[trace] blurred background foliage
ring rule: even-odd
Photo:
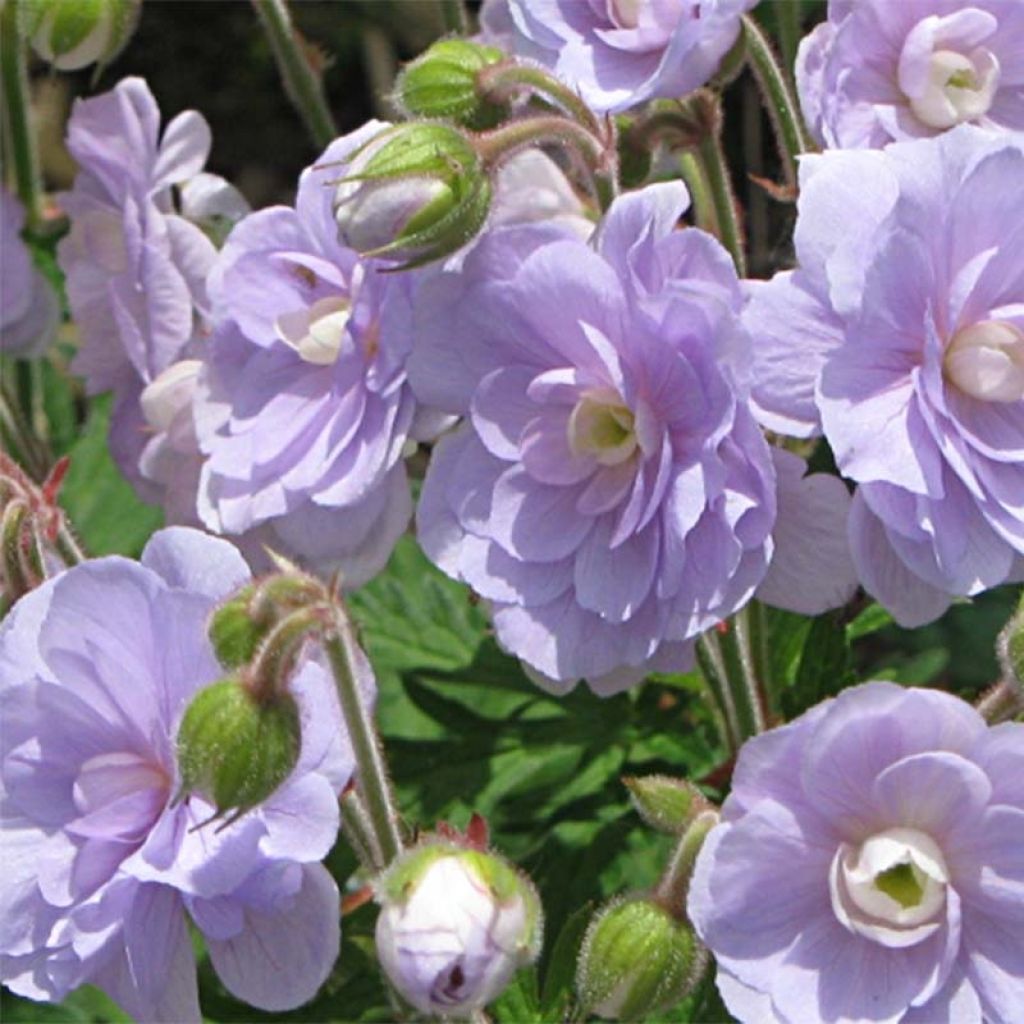
[[[540,887],[546,914],[545,953],[537,967],[522,973],[492,1012],[499,1024],[561,1020],[568,1011],[576,953],[591,908],[611,894],[645,889],[656,881],[672,840],[644,827],[630,805],[621,776],[662,772],[699,781],[713,798],[724,797],[731,766],[697,676],[659,677],[636,691],[603,701],[582,687],[566,698],[551,698],[525,678],[517,662],[500,653],[471,594],[433,569],[410,538],[403,539],[385,572],[351,599],[380,684],[379,723],[409,829],[428,829],[441,819],[463,828],[474,810],[488,818],[495,845],[522,866]],[[38,68],[34,83],[47,185],[53,191],[69,185],[75,169],[60,140],[73,97],[107,89],[129,73],[146,77],[167,120],[183,109],[198,108],[211,123],[214,143],[209,169],[234,181],[255,207],[291,199],[298,174],[317,154],[280,87],[276,67],[249,4],[235,0],[147,0],[137,35],[95,84],[89,71],[65,76]],[[813,620],[769,612],[773,700],[789,718],[849,683],[874,678],[941,687],[971,699],[996,679],[994,638],[1013,610],[1015,588],[1003,588],[953,608],[940,622],[916,631],[899,630],[877,606],[867,604]],[[62,498],[89,552],[136,554],[161,520],[158,512],[140,503],[112,465],[106,445],[107,405],[101,400],[87,404],[66,371],[74,332],[66,326],[63,342],[48,363],[2,367],[24,399],[47,456],[72,455]],[[349,132],[370,117],[389,117],[388,91],[396,69],[442,33],[439,6],[431,0],[301,0],[293,5],[294,20],[325,67],[325,89],[340,131]],[[288,1015],[266,1016],[231,999],[206,964],[201,968],[202,1004],[209,1020],[379,1021],[393,1019],[371,955],[374,908],[361,900],[364,883],[351,854],[339,843],[329,863],[351,898],[338,965],[316,1001]],[[746,216],[753,274],[765,277],[789,260],[793,208],[772,200],[750,175],[774,179],[779,171],[769,128],[750,77],[744,73],[726,91],[726,146]],[[0,1010],[8,1022],[77,1022],[126,1020],[103,994],[87,987],[57,1008],[16,999],[4,990]],[[777,37],[821,18],[824,3],[761,4],[757,13]],[[729,1020],[707,984],[662,1020]]]

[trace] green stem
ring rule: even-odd
[[[722,719],[726,744],[733,755],[738,751],[743,739],[737,711],[732,693],[726,682],[726,670],[717,634],[712,630],[698,638],[696,646],[696,654],[699,667],[711,696],[717,707]]]
[[[720,233],[714,204],[702,164],[692,152],[683,152],[680,157],[680,171],[690,193],[696,226],[716,236]]]
[[[56,551],[67,567],[76,565],[86,560],[87,556],[75,537],[62,512],[61,517],[53,543]]]
[[[746,608],[730,621],[728,631],[721,636],[721,647],[725,668],[725,678],[735,703],[742,739],[764,732],[767,726],[760,685],[756,672]]]
[[[801,153],[813,151],[814,146],[803,123],[795,97],[786,76],[780,67],[767,38],[752,18],[744,15],[743,24],[750,64],[759,86],[774,129],[787,183],[794,188],[797,184],[797,156]]]
[[[343,794],[339,802],[341,817],[342,831],[363,867],[374,872],[382,871],[386,865],[376,842],[372,823],[364,803],[357,791],[353,789]]]
[[[670,860],[653,894],[656,901],[679,920],[685,920],[687,896],[696,858],[709,832],[719,821],[718,810],[707,810],[698,815],[681,835]]]
[[[466,35],[467,23],[465,11],[462,0],[438,0],[445,32],[460,35]]]
[[[39,232],[43,218],[42,189],[35,135],[32,130],[30,100],[25,49],[18,30],[18,11],[20,0],[5,0],[0,11],[0,77],[3,85],[5,117],[9,141],[13,154],[12,160],[17,192],[25,208],[28,230],[32,233]]]
[[[477,72],[477,84],[484,98],[490,97],[500,99],[513,92],[533,92],[560,107],[581,125],[597,136],[603,134],[601,121],[577,93],[540,67],[508,61],[488,66]]]
[[[314,142],[321,148],[326,147],[338,134],[327,104],[320,78],[314,71],[302,49],[290,16],[285,0],[251,0],[267,35],[288,95],[300,114]]]
[[[402,850],[402,842],[398,825],[398,818],[377,735],[359,689],[354,657],[357,646],[351,624],[344,609],[338,604],[330,631],[324,636],[324,645],[336,683],[340,703],[357,766],[356,784],[363,800],[376,842],[385,866],[393,861]]]
[[[30,476],[36,482],[42,481],[47,474],[51,460],[47,447],[36,437],[24,415],[16,395],[12,394],[5,384],[0,384],[0,430]]]
[[[1007,721],[1012,721],[1024,712],[1024,688],[1013,678],[1001,680],[984,693],[974,706],[989,725],[994,725]]]
[[[525,147],[549,143],[556,143],[581,156],[592,176],[594,191],[602,212],[608,208],[618,191],[617,153],[614,139],[606,141],[572,119],[558,116],[539,116],[510,122],[496,129],[475,135],[474,147],[486,163],[492,167],[497,166]]]
[[[743,247],[743,236],[738,213],[738,207],[721,142],[720,132],[717,127],[704,136],[697,150],[707,182],[719,228],[718,237],[732,257],[740,277],[746,277],[746,262]]]
[[[802,0],[784,0],[775,7],[778,19],[778,34],[784,74],[789,82],[793,81],[795,59],[801,36],[802,16]]]

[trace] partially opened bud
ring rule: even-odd
[[[492,185],[481,160],[466,137],[455,128],[445,124],[409,122],[383,131],[356,155],[334,196],[334,211],[342,243],[363,255],[401,262],[404,269],[445,257],[462,247],[482,228],[491,203]]]
[[[235,678],[227,678],[199,691],[188,706],[178,731],[177,751],[182,797],[196,792],[215,805],[218,816],[231,812],[237,817],[268,798],[290,775],[298,760],[301,743],[299,710],[289,693],[279,693],[265,699],[258,699]]]
[[[642,897],[613,902],[597,913],[584,938],[577,969],[577,988],[582,1005],[587,1013],[614,1020],[639,1020],[670,1007],[685,997],[699,980],[703,965],[703,953],[691,927],[653,900]]]
[[[479,71],[506,58],[499,49],[461,39],[444,39],[434,43],[418,58],[407,66],[398,78],[395,98],[406,112],[414,117],[449,119],[474,130],[482,130],[498,123],[507,108],[482,99],[477,78]]]
[[[67,71],[80,69],[92,63],[107,64],[120,52],[136,28],[142,0],[21,0],[24,30],[37,54],[59,70]]]
[[[382,907],[375,932],[378,957],[390,981],[406,1000],[426,1015],[465,1018],[495,999],[504,989],[515,971],[536,959],[541,939],[541,908],[533,885],[502,858],[494,854],[436,841],[409,851],[387,872],[377,888]]]

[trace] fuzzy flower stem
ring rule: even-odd
[[[439,7],[445,32],[460,35],[465,35],[467,27],[466,13],[462,0],[439,0]]]
[[[787,183],[794,188],[797,184],[797,156],[815,148],[804,126],[794,94],[766,36],[753,19],[745,15],[743,25],[750,65],[761,91],[764,102],[774,128]]]
[[[42,190],[37,149],[31,122],[31,110],[27,72],[26,51],[17,28],[20,0],[6,0],[0,12],[0,75],[3,84],[5,120],[10,144],[17,192],[25,208],[28,228],[31,233],[38,232],[42,223]]]
[[[325,98],[321,80],[314,71],[305,55],[290,16],[285,0],[252,0],[254,6],[266,33],[279,68],[287,93],[300,114],[315,144],[322,149],[338,134]]]
[[[473,140],[474,147],[487,164],[495,166],[526,147],[548,143],[555,143],[572,150],[583,158],[592,176],[595,195],[603,212],[608,208],[618,191],[617,156],[614,138],[608,139],[602,138],[573,120],[558,116],[539,116],[510,122],[494,130],[476,135]]]
[[[504,61],[484,68],[477,73],[477,86],[484,96],[502,97],[513,91],[527,91],[532,92],[557,105],[587,130],[598,136],[602,133],[601,121],[577,93],[540,67],[508,61]]]
[[[679,920],[685,920],[687,895],[695,861],[703,843],[711,829],[717,824],[719,817],[718,810],[707,810],[702,812],[693,820],[680,837],[672,856],[653,894],[658,903]]]
[[[998,682],[987,690],[975,704],[976,709],[990,725],[1013,720],[1024,711],[1024,690],[1015,679],[1005,679]]]
[[[356,645],[351,623],[345,610],[339,603],[334,610],[334,621],[324,637],[324,644],[335,680],[342,710],[357,765],[357,786],[365,805],[374,836],[385,866],[393,861],[402,850],[397,814],[380,744],[357,684],[353,655]]]
[[[65,564],[69,568],[86,560],[87,556],[75,537],[70,527],[62,517],[57,529],[53,544],[57,553]]]
[[[714,204],[703,167],[692,152],[683,152],[680,157],[680,171],[690,193],[696,226],[716,236],[720,232]]]
[[[0,437],[19,455],[25,469],[34,480],[41,481],[45,476],[52,459],[44,443],[35,435],[23,413],[17,398],[6,385],[0,384]]]
[[[698,148],[698,153],[707,181],[719,228],[718,237],[732,257],[740,277],[746,277],[746,263],[743,248],[743,238],[736,200],[719,134],[716,129],[704,137]]]
[[[766,730],[766,723],[760,681],[757,673],[751,635],[751,626],[748,608],[744,608],[730,621],[728,631],[721,636],[720,641],[725,669],[726,683],[732,694],[737,711],[743,740]]]
[[[736,754],[742,742],[742,733],[733,695],[726,682],[725,665],[717,635],[712,631],[701,636],[696,643],[696,652],[698,664],[706,685],[718,709],[722,719],[726,743],[731,753]]]
[[[364,802],[356,789],[350,789],[340,797],[341,824],[344,835],[362,865],[370,871],[379,871],[386,867],[383,857],[376,841],[373,826]]]

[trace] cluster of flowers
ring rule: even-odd
[[[74,366],[91,392],[114,391],[111,450],[142,496],[165,506],[169,521],[230,536],[257,567],[264,543],[357,586],[380,570],[414,514],[405,460],[421,441],[434,445],[416,514],[417,537],[432,561],[487,599],[498,638],[541,685],[562,693],[583,678],[602,695],[630,686],[651,670],[688,668],[696,638],[755,597],[808,615],[844,604],[861,584],[907,626],[935,619],[953,599],[1024,577],[1024,222],[1024,34],[1019,5],[994,2],[831,0],[828,21],[802,43],[797,72],[805,115],[827,151],[801,160],[795,268],[765,282],[739,281],[731,257],[711,235],[678,225],[689,199],[680,183],[653,185],[616,199],[595,227],[555,163],[528,151],[499,169],[485,229],[462,251],[437,264],[396,273],[387,241],[450,195],[434,181],[402,188],[358,178],[389,126],[374,122],[331,144],[300,179],[295,205],[251,212],[231,185],[204,172],[211,136],[200,114],[185,112],[164,129],[148,87],[136,78],[74,107],[68,141],[81,173],[62,203],[72,226],[58,253],[81,343]],[[337,795],[353,771],[337,711],[318,661],[306,662],[294,685],[305,716],[300,766],[270,800],[216,833],[192,828],[211,812],[199,796],[176,804],[172,737],[189,696],[220,674],[202,625],[214,603],[249,573],[228,542],[175,528],[154,538],[139,564],[103,559],[50,580],[19,603],[0,633],[5,728],[2,776],[4,827],[16,855],[3,893],[3,975],[18,993],[55,1000],[88,978],[144,1020],[198,1018],[186,914],[204,934],[220,978],[240,998],[273,1011],[309,999],[332,965],[338,944],[337,889],[319,863],[337,834]],[[991,729],[956,699],[870,683],[749,744],[691,888],[690,915],[719,962],[719,985],[731,1009],[745,1021],[846,1020],[1010,1019],[1024,1001],[1022,725]],[[488,39],[552,68],[598,111],[614,112],[703,85],[739,36],[749,1],[495,0],[483,10]],[[4,347],[23,355],[54,318],[52,300],[20,244],[18,212],[4,197],[2,235],[23,285],[3,315]],[[761,428],[797,439],[824,436],[853,489],[767,441]]]

